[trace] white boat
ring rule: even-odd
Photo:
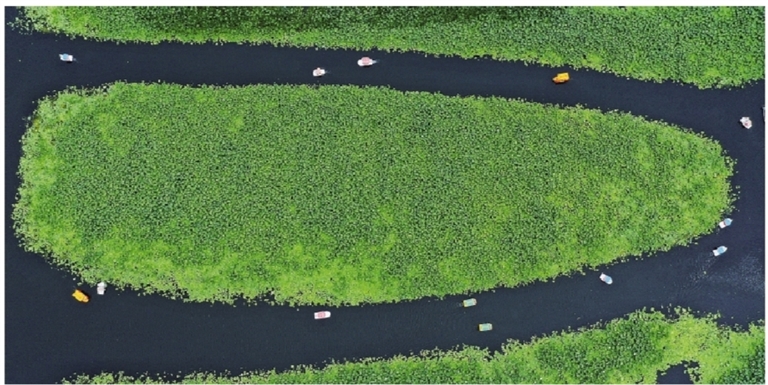
[[[472,298],[468,299],[467,299],[462,302],[463,307],[468,307],[475,306],[477,303],[476,299]]]
[[[742,117],[740,120],[740,122],[744,128],[750,129],[752,126],[752,122],[750,118],[748,117]]]
[[[609,285],[612,284],[612,278],[609,276],[603,273],[601,273],[600,278],[600,280],[604,282]]]
[[[326,70],[320,67],[319,67],[313,70],[313,76],[316,77],[321,77],[326,74]]]
[[[329,311],[320,311],[314,313],[314,319],[318,320],[319,319],[325,319],[330,318],[331,314],[331,312]]]
[[[732,224],[732,220],[730,218],[726,218],[718,224],[720,228],[724,228],[729,226]]]
[[[713,250],[713,252],[714,256],[718,256],[721,255],[727,251],[727,247],[723,246],[721,246],[716,249]]]
[[[99,282],[97,285],[97,294],[100,295],[104,295],[106,289],[106,285],[107,286],[105,282]]]
[[[68,62],[72,62],[74,61],[74,57],[72,55],[65,53],[61,54],[59,54],[60,60],[63,61]]]

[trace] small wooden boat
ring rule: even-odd
[[[558,73],[557,76],[552,79],[554,83],[559,84],[565,83],[565,82],[569,81],[569,74],[567,73]]]
[[[462,302],[463,307],[468,307],[475,306],[477,303],[476,299],[472,298],[468,299],[467,299]]]
[[[77,301],[85,303],[89,302],[89,298],[87,294],[86,294],[82,291],[78,289],[76,289],[73,294],[73,296]]]
[[[331,312],[329,311],[321,311],[319,312],[315,312],[314,315],[314,319],[318,320],[321,319],[325,319],[330,318],[331,314]]]
[[[742,117],[740,120],[740,122],[744,128],[750,129],[752,126],[752,122],[750,118],[748,117]]]
[[[480,332],[488,331],[492,330],[492,324],[490,323],[482,323],[484,324],[479,324],[478,328]]]

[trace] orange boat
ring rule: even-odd
[[[87,294],[86,294],[82,291],[78,289],[76,289],[73,294],[73,296],[77,301],[85,303],[89,302],[89,298]]]
[[[558,73],[556,77],[553,78],[553,82],[557,84],[565,83],[565,82],[569,81],[569,74],[567,73]]]

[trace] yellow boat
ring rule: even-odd
[[[556,77],[553,78],[553,82],[557,84],[559,84],[567,82],[569,79],[569,74],[567,73],[558,73]]]
[[[73,296],[77,301],[85,303],[89,302],[89,298],[87,294],[86,294],[82,291],[78,289],[76,289],[73,294]]]

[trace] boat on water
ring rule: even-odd
[[[320,67],[319,67],[313,70],[313,76],[316,77],[321,77],[325,75],[326,74],[326,70]]]
[[[363,57],[357,61],[357,64],[361,67],[366,67],[371,66],[376,63],[377,63],[377,61],[372,59],[369,57]]]
[[[90,299],[88,295],[84,292],[78,289],[76,289],[72,295],[78,302],[87,303]]]
[[[559,84],[565,83],[569,81],[569,73],[559,73],[552,79],[554,83]]]
[[[106,289],[106,285],[107,286],[105,282],[99,282],[97,285],[97,294],[100,295],[104,295]]]

